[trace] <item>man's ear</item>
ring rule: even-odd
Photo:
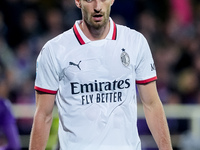
[[[82,0],[75,0],[75,3],[77,7],[81,9],[81,2],[80,1]]]
[[[111,5],[112,6],[113,5],[115,0],[112,0]]]

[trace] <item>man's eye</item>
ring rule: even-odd
[[[88,2],[92,2],[94,0],[85,0]]]

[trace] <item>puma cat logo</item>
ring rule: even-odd
[[[77,66],[79,70],[81,70],[80,66],[79,66],[81,62],[80,60],[78,64],[72,63],[74,62],[69,62],[69,65]]]

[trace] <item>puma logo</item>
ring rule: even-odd
[[[79,66],[81,62],[80,60],[78,64],[72,63],[74,62],[69,62],[69,65],[77,66],[79,69],[80,70],[81,70],[80,66]]]
[[[156,69],[154,62],[152,65],[151,63],[151,71],[157,70]]]

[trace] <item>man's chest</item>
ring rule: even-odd
[[[133,61],[131,61],[132,58],[130,49],[126,49],[126,45],[125,44],[124,48],[122,44],[108,43],[110,44],[101,44],[97,46],[96,45],[88,44],[72,49],[68,54],[63,57],[60,64],[62,72],[67,77],[69,81],[73,81],[78,80],[80,81],[85,80],[83,81],[89,80],[104,79],[111,80],[125,78],[131,75],[134,71],[134,65]]]

